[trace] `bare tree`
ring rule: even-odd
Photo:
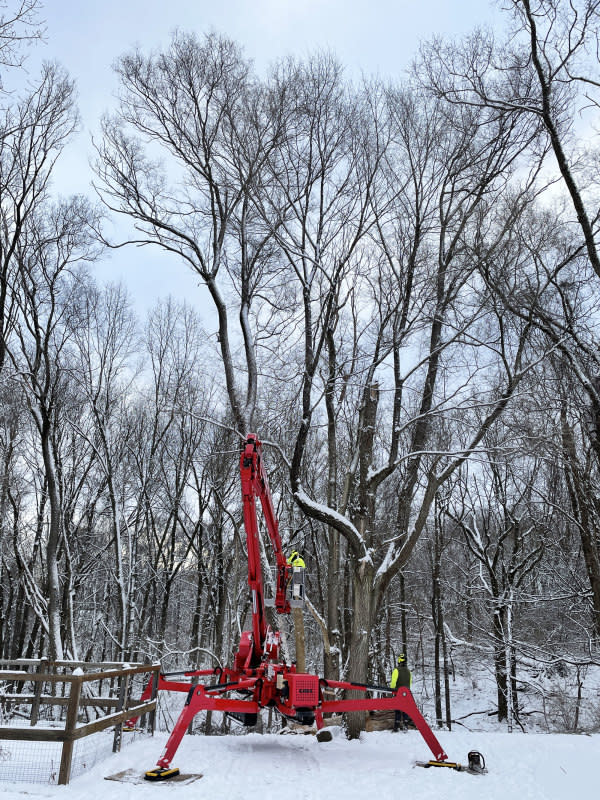
[[[188,306],[179,306],[170,300],[154,309],[148,319],[146,342],[152,379],[139,414],[139,424],[133,456],[138,484],[139,504],[136,514],[146,527],[152,561],[154,585],[152,591],[159,599],[159,611],[150,630],[155,640],[166,641],[169,606],[177,577],[185,570],[190,554],[201,551],[204,545],[203,536],[208,493],[200,480],[198,498],[191,500],[189,490],[198,471],[203,476],[204,470],[196,465],[200,459],[201,447],[206,435],[206,410],[211,394],[211,381],[201,372],[204,365],[201,347],[202,329],[195,313]]]
[[[555,171],[576,218],[576,227],[566,232],[564,212],[539,212],[530,217],[529,229],[520,233],[532,257],[528,261],[535,268],[519,281],[507,280],[508,276],[490,272],[491,282],[513,315],[527,315],[560,354],[562,380],[566,387],[555,393],[556,406],[562,408],[562,435],[571,502],[578,522],[594,604],[594,629],[598,631],[598,551],[594,529],[594,513],[586,513],[582,478],[590,469],[579,464],[574,446],[578,428],[594,453],[600,455],[599,430],[592,421],[580,428],[581,411],[563,400],[573,387],[572,376],[581,385],[590,419],[597,419],[600,406],[597,378],[600,366],[597,359],[598,341],[594,320],[597,292],[594,288],[600,271],[597,241],[598,199],[594,188],[598,162],[592,131],[597,116],[599,87],[597,53],[600,17],[600,5],[594,0],[542,0],[513,0],[505,6],[510,18],[510,38],[506,44],[497,44],[492,37],[479,33],[469,37],[462,49],[439,42],[426,46],[421,64],[434,91],[452,103],[470,107],[484,107],[518,115],[538,125],[544,134],[549,152],[554,156],[554,164],[548,164],[544,151],[532,151],[533,160],[546,163],[546,172]]]
[[[534,134],[524,127],[517,135],[512,119],[476,112],[454,115],[442,105],[428,107],[427,100],[412,103],[407,95],[391,97],[392,124],[398,124],[396,154],[387,145],[384,156],[397,170],[404,168],[403,179],[395,182],[397,191],[386,204],[375,189],[369,209],[378,211],[367,227],[378,246],[379,259],[365,275],[375,286],[370,302],[372,324],[364,327],[367,348],[354,361],[361,387],[345,474],[342,500],[334,510],[315,503],[302,486],[296,460],[292,460],[292,488],[305,514],[336,528],[347,541],[352,574],[353,614],[349,669],[351,680],[363,681],[367,678],[369,637],[378,610],[391,579],[405,566],[425,524],[437,491],[478,446],[486,432],[501,415],[527,368],[526,347],[530,326],[524,322],[516,342],[507,342],[498,313],[487,311],[489,298],[476,287],[483,254],[501,246],[504,233],[502,224],[485,240],[479,237],[480,220],[504,190],[517,159]],[[505,386],[491,387],[486,414],[479,415],[482,370],[461,370],[449,384],[442,379],[445,359],[485,345],[478,326],[498,324],[488,355],[498,351],[504,360]],[[471,440],[457,444],[453,455],[439,440],[435,419],[454,406],[474,414]],[[379,487],[398,470],[400,474],[397,527],[386,543],[376,523],[376,500]],[[380,389],[376,376],[389,359],[393,365],[393,400],[388,411],[386,445],[377,424]],[[314,368],[304,367],[303,419],[298,440],[301,446],[313,414]],[[356,736],[361,720],[351,720],[349,733]],[[362,318],[370,319],[364,308],[366,291],[360,297]],[[329,315],[326,295],[322,301],[322,319]],[[417,347],[423,356],[416,363],[411,355]],[[369,264],[367,253],[361,252],[362,264]],[[406,403],[406,392],[419,400]],[[407,207],[414,211],[408,218],[402,213]],[[479,239],[477,254],[472,246]]]
[[[25,45],[29,45],[33,42],[40,39],[43,34],[42,24],[39,15],[41,7],[40,0],[17,0],[13,3],[6,0],[1,0],[0,5],[0,66],[6,70],[11,67],[17,67],[23,65],[24,55],[23,50]],[[0,89],[5,89],[3,75],[0,71]]]
[[[8,351],[16,378],[21,385],[38,434],[43,458],[50,516],[46,546],[48,616],[42,623],[47,627],[51,658],[61,658],[63,653],[60,604],[61,590],[58,562],[60,541],[62,533],[62,507],[58,480],[55,441],[56,410],[61,398],[63,376],[71,335],[68,317],[72,295],[77,291],[77,279],[73,272],[75,266],[95,257],[96,251],[89,224],[94,215],[93,209],[80,197],[51,208],[38,207],[30,217],[20,237],[16,257],[18,265],[18,297],[19,315]]]
[[[497,44],[492,35],[478,32],[467,38],[461,47],[437,41],[424,47],[419,69],[436,92],[450,102],[465,106],[485,107],[527,119],[544,131],[577,218],[589,260],[594,272],[600,277],[600,264],[595,237],[597,217],[596,199],[590,189],[586,172],[590,165],[577,156],[575,128],[578,114],[597,110],[598,104],[594,95],[600,85],[597,73],[597,50],[600,4],[594,0],[511,0],[505,7],[511,18],[509,38],[506,44]],[[532,154],[543,158],[544,150]]]
[[[481,474],[464,475],[456,510],[448,512],[464,533],[468,547],[481,566],[480,579],[492,605],[493,646],[499,720],[506,720],[509,731],[519,719],[516,680],[515,614],[520,589],[537,566],[543,554],[543,543],[540,539],[532,512],[533,508],[527,497],[531,492],[539,466],[534,461],[529,472],[516,475],[512,465],[501,463],[499,442],[492,436],[488,438],[489,457]]]
[[[108,497],[110,528],[110,541],[114,554],[114,576],[118,599],[117,606],[119,657],[127,658],[130,647],[129,637],[131,620],[132,587],[131,583],[134,566],[125,560],[132,555],[126,541],[127,531],[123,531],[125,493],[124,474],[126,470],[128,441],[127,397],[135,374],[135,365],[131,363],[136,343],[136,324],[126,293],[121,286],[110,286],[104,291],[90,284],[78,299],[72,313],[79,323],[75,327],[76,361],[73,365],[73,373],[92,420],[89,430],[77,429],[80,436],[93,449]]]
[[[62,151],[77,122],[73,96],[73,83],[57,65],[46,65],[36,86],[0,113],[0,350],[0,373],[5,362],[7,341],[15,315],[15,299],[13,291],[18,272],[17,255],[29,218],[47,198],[50,176],[55,162]]]
[[[256,345],[250,317],[253,300],[262,284],[270,232],[257,223],[252,196],[263,184],[265,159],[279,136],[280,121],[276,106],[250,72],[250,66],[235,43],[211,34],[200,41],[193,35],[177,34],[167,52],[146,57],[138,51],[121,59],[117,68],[122,88],[119,114],[104,121],[104,138],[98,149],[99,190],[106,206],[131,218],[140,234],[130,240],[138,244],[153,244],[178,255],[201,277],[212,298],[218,319],[218,340],[229,400],[241,436],[251,428],[256,403],[257,383]],[[145,139],[169,158],[163,166],[141,145]],[[232,331],[232,306],[236,308],[242,345],[240,361],[236,335]],[[246,388],[240,388],[239,372],[245,374]]]

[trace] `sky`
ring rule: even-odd
[[[55,185],[60,194],[91,193],[89,163],[92,156],[91,137],[98,134],[100,116],[115,106],[116,79],[111,66],[119,56],[137,45],[148,51],[165,46],[176,28],[202,33],[215,31],[237,40],[262,72],[271,61],[291,53],[301,56],[318,49],[333,50],[352,76],[400,77],[418,51],[418,42],[436,35],[459,36],[478,26],[498,27],[501,15],[493,0],[225,0],[83,0],[42,0],[46,31],[45,43],[31,51],[27,66],[33,77],[41,60],[58,60],[77,82],[82,129],[57,166]],[[207,299],[190,269],[156,249],[131,247],[114,253],[95,267],[98,281],[123,281],[132,295],[137,312],[142,314],[160,297],[172,296],[186,298],[192,304],[197,296],[199,309],[208,312]]]

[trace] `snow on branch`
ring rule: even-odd
[[[293,495],[296,501],[302,509],[308,516],[334,528],[348,540],[356,555],[362,558],[370,558],[370,554],[364,539],[358,530],[348,518],[331,508],[316,502],[305,493],[301,486]]]

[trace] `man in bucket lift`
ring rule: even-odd
[[[303,558],[299,551],[294,550],[288,558],[287,563],[292,567],[291,586],[291,600],[302,603],[304,599],[304,571],[306,566]]]

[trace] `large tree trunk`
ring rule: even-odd
[[[50,515],[46,551],[49,639],[49,654],[51,660],[63,660],[63,646],[61,636],[61,590],[58,566],[58,554],[61,524],[60,526],[61,510],[60,495],[58,486],[54,456],[50,439],[50,433],[45,422],[42,431],[42,451],[47,480]]]
[[[364,683],[368,681],[369,667],[369,646],[375,608],[375,599],[373,589],[374,570],[372,564],[364,562],[355,566],[353,577],[353,608],[352,631],[350,647],[350,659],[349,680],[353,682]],[[365,712],[351,712],[346,715],[346,727],[348,737],[352,739],[360,737],[360,733],[364,728]],[[364,692],[349,692],[349,697],[364,697]]]
[[[565,471],[565,477],[573,514],[578,523],[583,555],[591,593],[593,624],[593,629],[596,637],[600,639],[600,555],[597,531],[595,524],[596,515],[592,506],[594,494],[590,490],[590,482],[582,472],[577,453],[573,431],[567,420],[567,411],[564,403],[561,412],[561,427],[563,454],[566,462]]]
[[[328,528],[327,608],[327,632],[329,645],[324,655],[324,678],[339,681],[340,671],[340,556],[340,534],[331,524]],[[337,441],[335,395],[335,383],[337,375],[336,352],[334,337],[334,325],[333,321],[327,332],[328,377],[325,395],[328,435],[328,472],[327,503],[330,508],[337,509]]]
[[[506,615],[506,610],[502,607],[497,607],[494,611],[493,620],[494,642],[494,663],[497,693],[498,717],[498,721],[502,721],[507,719],[507,672],[505,639]]]

